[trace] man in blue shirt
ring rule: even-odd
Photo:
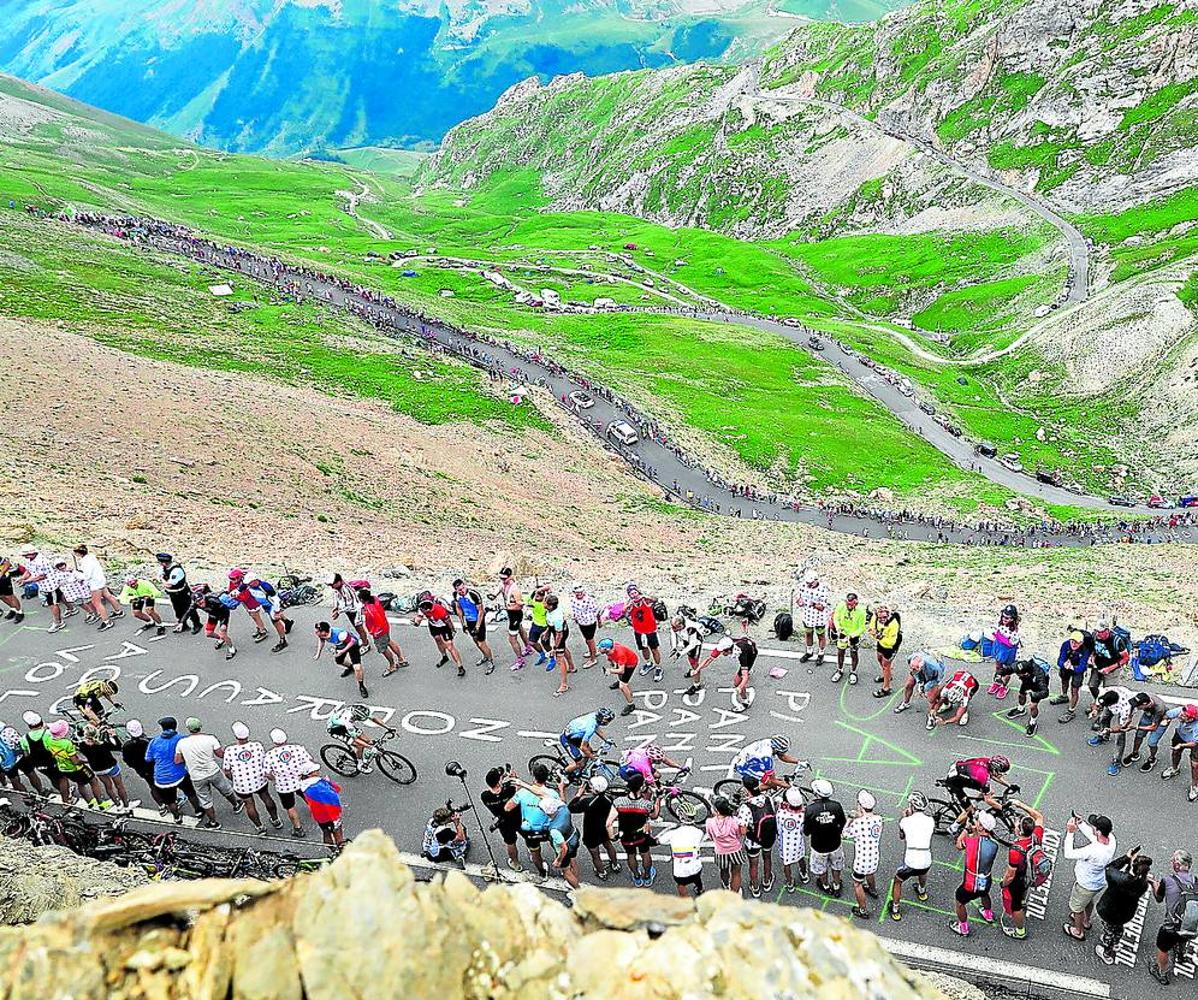
[[[483,655],[476,665],[486,667],[485,674],[491,674],[495,669],[492,651],[487,640],[486,623],[486,611],[481,594],[475,589],[470,587],[463,578],[454,579],[453,612],[458,615],[463,631],[469,634]]]
[[[1198,704],[1187,704],[1172,709],[1165,713],[1165,723],[1174,722],[1175,726],[1171,747],[1172,757],[1171,766],[1161,773],[1162,780],[1172,778],[1179,773],[1183,754],[1188,748],[1190,755],[1191,783],[1188,795],[1189,802],[1198,801]]]
[[[1068,703],[1068,708],[1058,721],[1066,724],[1074,718],[1078,705],[1079,695],[1087,669],[1092,661],[1094,650],[1094,641],[1092,635],[1075,629],[1062,644],[1059,650],[1057,665],[1061,689],[1061,694],[1049,700],[1051,705],[1060,705]]]
[[[921,693],[928,697],[929,703],[933,701],[936,692],[944,681],[945,669],[943,662],[927,649],[912,654],[908,661],[910,672],[905,684],[902,702],[893,709],[894,714],[899,714],[911,707],[911,700],[915,689],[918,684]]]
[[[173,717],[163,717],[157,721],[163,731],[149,742],[145,755],[146,762],[153,767],[152,795],[159,804],[173,815],[176,824],[182,825],[182,815],[178,792],[182,790],[198,817],[204,814],[184,764],[176,762],[176,746],[183,737],[177,730],[177,720]]]

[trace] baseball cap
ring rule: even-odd
[[[340,579],[339,574],[331,573],[324,578],[325,585],[334,586],[338,583]]]
[[[67,565],[68,560],[64,556],[59,556],[54,559],[53,564],[55,568]]]
[[[136,719],[131,719],[126,724],[126,730],[130,736],[136,738],[144,735],[144,729],[142,723]]]
[[[810,584],[818,581],[818,575],[814,569],[809,569],[804,573],[803,580],[804,584]]]
[[[125,583],[130,586],[135,585],[138,581],[138,577],[134,575],[127,575],[125,578]]]
[[[785,793],[785,799],[788,805],[794,808],[798,808],[802,806],[804,802],[802,791],[796,787],[789,787]]]
[[[235,738],[240,739],[245,739],[249,737],[250,731],[247,725],[242,722],[238,721],[232,724],[231,731]]]
[[[582,584],[578,582],[574,582],[570,588],[572,592],[585,592],[585,588]]]
[[[820,798],[827,798],[831,796],[834,790],[832,784],[828,780],[820,778],[814,781],[812,785],[813,792]]]
[[[500,578],[509,578],[513,576],[513,570],[509,567],[503,567],[498,574]]]
[[[858,793],[857,798],[858,805],[863,809],[867,811],[872,811],[876,806],[876,800],[872,793],[862,788]]]
[[[228,579],[233,580],[243,579],[245,575],[245,571],[239,568],[234,568],[229,570],[228,575]]]
[[[1110,626],[1110,622],[1105,619],[1100,619],[1096,626],[1096,631],[1102,631],[1109,630]]]
[[[172,730],[177,729],[177,718],[170,716],[163,716],[158,721],[158,725],[165,730],[169,729]]]
[[[276,745],[284,745],[287,741],[287,735],[285,731],[280,728],[275,728],[271,730],[270,735],[272,742]]]
[[[1069,633],[1069,640],[1080,643],[1084,641],[1084,635],[1080,630],[1075,630]]]
[[[156,561],[163,563],[168,563],[172,561],[172,555],[168,553],[156,553]]]
[[[1181,714],[1188,719],[1193,719],[1198,718],[1198,705],[1191,703],[1185,705],[1182,709]]]
[[[996,827],[996,819],[990,812],[982,812],[978,814],[978,823],[986,832],[993,832]]]
[[[1114,828],[1110,818],[1100,814],[1092,814],[1087,818],[1087,822],[1097,831],[1105,836],[1109,836]]]
[[[42,718],[38,713],[31,710],[28,710],[23,713],[22,718],[24,724],[30,727],[36,727],[42,724]]]
[[[195,733],[200,731],[201,727],[201,723],[199,719],[195,717],[190,717],[185,720],[185,726],[189,732]]]
[[[57,720],[48,726],[48,731],[51,736],[56,739],[61,739],[67,736],[70,730],[68,723],[62,720]]]
[[[590,779],[589,783],[592,790],[597,793],[602,793],[608,790],[609,784],[608,779],[602,775],[596,775]]]

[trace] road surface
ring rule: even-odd
[[[873,699],[873,652],[864,650],[860,685],[832,685],[829,666],[814,670],[798,662],[795,644],[775,644],[759,629],[763,653],[754,671],[752,708],[744,715],[731,712],[730,672],[717,661],[701,694],[687,697],[682,668],[668,659],[663,684],[638,675],[633,682],[636,711],[608,728],[620,749],[658,740],[674,758],[694,764],[689,786],[702,791],[727,774],[729,760],[746,741],[781,732],[793,741],[797,756],[810,758],[817,775],[829,778],[848,811],[860,786],[873,790],[885,821],[878,885],[885,901],[889,877],[902,859],[894,823],[912,789],[935,794],[935,782],[957,758],[1001,752],[1011,757],[1021,796],[1046,814],[1048,852],[1057,859],[1049,888],[1032,893],[1027,942],[1013,942],[978,921],[968,946],[945,930],[962,864],[946,838],[936,838],[930,901],[906,903],[901,924],[885,918],[874,900],[869,926],[917,964],[941,949],[967,969],[992,960],[1019,964],[1007,974],[1009,989],[1029,978],[1040,996],[1072,975],[1090,984],[1082,995],[1142,1000],[1160,995],[1142,967],[1151,955],[1161,907],[1147,902],[1123,941],[1115,967],[1099,964],[1091,942],[1076,945],[1062,935],[1073,865],[1060,857],[1062,829],[1070,810],[1108,813],[1123,849],[1142,842],[1161,873],[1176,847],[1195,849],[1195,806],[1187,803],[1185,777],[1166,782],[1133,769],[1114,778],[1106,776],[1107,751],[1086,746],[1090,728],[1080,719],[1063,726],[1046,706],[1038,738],[1026,738],[1022,722],[1004,719],[1005,703],[982,693],[969,726],[925,732],[922,711],[893,715],[894,699]],[[57,636],[46,634],[47,612],[33,608],[23,626],[0,623],[0,717],[16,725],[27,708],[47,714],[53,702],[70,697],[83,676],[117,678],[122,704],[152,732],[160,715],[199,716],[207,730],[229,743],[231,722],[242,719],[262,741],[276,725],[315,754],[326,741],[325,719],[345,701],[358,701],[355,687],[327,657],[314,663],[312,625],[328,608],[297,608],[291,647],[278,655],[248,642],[249,620],[235,611],[232,631],[241,644],[237,658],[228,662],[201,636],[138,637],[128,616],[107,633],[97,633],[75,616]],[[606,705],[618,710],[621,702],[596,669],[579,671],[565,697],[551,698],[558,678],[532,665],[512,673],[504,635],[491,633],[500,668],[489,677],[474,669],[475,651],[463,637],[457,639],[470,673],[460,680],[450,666],[438,670],[428,631],[396,624],[393,632],[413,665],[391,677],[381,679],[382,659],[373,652],[365,657],[370,699],[400,730],[399,749],[414,760],[420,777],[411,787],[392,786],[380,773],[341,779],[348,835],[380,826],[407,852],[418,853],[426,817],[449,797],[462,802],[463,786],[443,773],[446,761],[461,761],[476,802],[485,770],[508,761],[526,773],[528,760],[573,717]],[[313,839],[258,842],[243,817],[234,817],[218,799],[222,831],[186,833],[193,839],[311,855],[321,853]],[[847,915],[851,897],[824,897],[811,883],[788,895],[778,881],[768,898],[787,906],[814,906]],[[472,863],[488,860],[478,824],[468,815]],[[1194,988],[1192,960],[1174,988],[1179,997]],[[661,857],[657,891],[672,891],[665,859]],[[910,648],[918,648],[919,624],[906,623]],[[580,859],[583,882],[595,883],[589,860]],[[138,777],[127,776],[136,796],[149,798]],[[149,813],[138,829],[164,830]],[[627,642],[631,634],[609,627],[603,633]],[[715,885],[714,865],[706,864],[705,882]],[[769,676],[771,666],[787,671],[779,679]],[[554,879],[546,891],[564,888]]]

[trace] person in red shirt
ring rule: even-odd
[[[638,657],[636,651],[622,644],[614,643],[610,638],[604,638],[598,644],[598,650],[608,657],[609,665],[605,672],[618,678],[609,686],[614,690],[619,690],[627,703],[620,714],[626,716],[632,713],[634,709],[631,690],[629,684],[635,672],[638,662]]]
[[[629,584],[627,588],[628,604],[627,613],[634,632],[636,646],[643,656],[642,674],[646,674],[650,669],[654,669],[654,682],[660,683],[664,675],[662,668],[658,634],[658,622],[651,600],[640,592],[635,584]]]
[[[1019,836],[1009,845],[1007,869],[1002,880],[1002,900],[1004,913],[1011,919],[1013,926],[1003,923],[1002,930],[1009,938],[1022,939],[1026,938],[1025,920],[1026,898],[1030,887],[1027,878],[1027,857],[1032,848],[1043,843],[1044,829],[1044,817],[1038,810],[1016,799],[1011,799],[1010,804],[1025,814],[1020,821]]]
[[[235,567],[228,572],[228,591],[245,609],[253,621],[256,628],[252,638],[254,642],[262,642],[268,634],[261,612],[261,604],[245,584],[245,571]]]
[[[417,615],[413,619],[413,624],[418,625],[427,619],[429,631],[442,655],[440,661],[435,665],[439,668],[451,659],[457,664],[458,677],[465,677],[466,673],[461,657],[454,644],[454,628],[451,614],[446,605],[427,592],[419,598]]]
[[[389,666],[381,676],[389,676],[408,664],[398,643],[392,638],[390,622],[387,617],[384,607],[369,589],[363,588],[358,591],[365,625],[375,648],[383,655]]]

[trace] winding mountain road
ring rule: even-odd
[[[1058,230],[1064,239],[1068,257],[1069,276],[1066,289],[1066,301],[1072,304],[1084,302],[1089,297],[1090,251],[1086,239],[1077,227],[1044,202],[981,171],[975,167],[942,151],[923,138],[903,131],[884,121],[875,121],[843,105],[819,99],[757,90],[756,96],[760,101],[821,107],[841,115],[861,127],[909,144],[947,167],[978,184],[1017,201]]]

